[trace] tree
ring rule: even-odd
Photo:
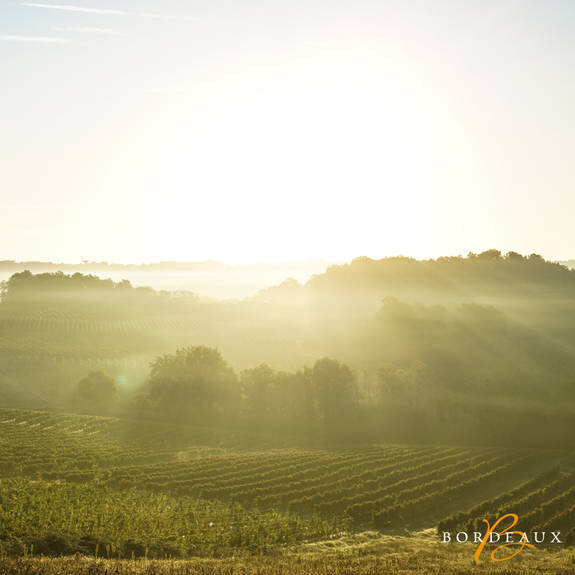
[[[116,384],[113,378],[108,374],[102,371],[92,371],[78,383],[78,390],[80,397],[86,401],[101,407],[108,404],[116,399],[118,392]]]
[[[540,255],[535,253],[533,253],[528,256],[528,260],[531,262],[540,263],[546,263],[544,258]]]
[[[501,259],[501,252],[498,250],[494,249],[490,249],[482,252],[477,255],[477,258],[483,260],[497,260]]]
[[[270,396],[273,392],[274,381],[276,376],[275,372],[271,367],[266,364],[261,364],[255,368],[245,370],[241,372],[241,379],[242,397],[244,405],[244,410],[250,419],[265,420],[269,414],[271,397]]]
[[[411,441],[420,441],[426,439],[437,421],[435,401],[439,392],[428,367],[420,361],[415,361],[409,368],[402,368],[392,364],[385,364],[377,371],[378,395],[378,406],[381,419],[381,428],[387,437],[394,438],[407,438]],[[442,402],[442,412],[447,411],[445,398]]]
[[[319,411],[327,428],[333,429],[350,420],[350,416],[356,414],[357,401],[354,377],[350,368],[346,365],[330,358],[324,358],[315,362],[314,366],[308,372]]]
[[[240,397],[237,379],[232,369],[225,361],[217,349],[201,346],[178,349],[174,354],[159,356],[151,365],[151,372],[149,382],[151,404],[162,414],[186,420],[190,418],[203,422],[207,422],[217,415],[229,415],[237,410]]]

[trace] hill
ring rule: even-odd
[[[0,410],[0,495],[3,511],[0,517],[1,546],[9,554],[23,554],[25,549],[36,554],[55,555],[78,553],[107,556],[186,557],[279,552],[292,546],[374,528],[393,535],[436,526],[438,521],[455,525],[466,517],[453,512],[465,511],[471,519],[479,512],[494,512],[503,503],[533,496],[545,511],[534,516],[539,524],[550,521],[567,527],[573,515],[573,453],[569,451],[381,444],[342,449],[247,449],[239,447],[213,447],[214,437],[199,437],[196,428],[137,424],[121,419],[14,410]],[[563,509],[545,503],[561,496]]]
[[[354,437],[373,440],[451,442],[456,438],[467,443],[516,446],[568,446],[575,422],[575,272],[534,255],[505,254],[493,250],[468,257],[418,261],[406,258],[358,259],[311,278],[305,285],[291,280],[243,301],[206,302],[189,293],[162,292],[83,274],[19,272],[4,284],[0,306],[0,398],[5,406],[130,413],[147,398],[151,361],[189,345],[218,348],[235,373],[236,410],[229,421],[239,429],[271,428],[276,439],[295,433],[313,442],[354,432]],[[105,406],[81,404],[77,383],[91,371],[108,371],[117,383],[119,401]],[[331,405],[317,363],[326,357],[342,364],[348,404]],[[343,425],[338,433],[328,423],[329,417]]]

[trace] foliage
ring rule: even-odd
[[[550,470],[544,477],[556,477],[553,465],[565,453],[522,449],[381,445],[336,449],[218,449],[195,446],[190,437],[175,441],[179,429],[173,425],[140,427],[130,431],[129,422],[110,418],[0,409],[0,530],[3,548],[16,555],[33,545],[47,554],[82,553],[105,555],[106,546],[123,555],[165,556],[210,555],[243,551],[256,554],[299,542],[321,540],[354,530],[374,527],[393,532],[407,528],[422,528],[437,516],[444,517],[455,498],[469,505],[503,485],[514,485],[543,466]],[[555,488],[539,501],[546,514],[538,516],[538,521],[558,520],[563,525],[570,517],[562,517],[566,500],[554,500],[558,495],[572,497],[573,488],[565,478],[562,491]]]
[[[117,398],[118,391],[115,380],[108,374],[100,370],[91,372],[78,383],[78,391],[82,399],[88,402],[104,406],[108,404],[112,401]]]
[[[230,415],[234,406],[238,405],[239,387],[235,374],[216,349],[199,346],[179,349],[174,354],[161,356],[152,363],[149,385],[150,389],[149,396],[153,406],[160,412],[181,419],[191,418],[195,421],[211,421],[215,416]]]

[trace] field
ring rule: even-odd
[[[575,495],[572,453],[556,450],[438,446],[374,445],[333,449],[287,448],[249,449],[240,447],[241,439],[215,435],[204,428],[137,422],[113,418],[6,409],[0,410],[0,514],[1,552],[7,555],[0,572],[52,573],[54,568],[36,557],[80,554],[75,559],[61,560],[61,572],[105,572],[105,560],[135,559],[114,565],[126,573],[153,572],[150,560],[196,558],[194,563],[170,563],[165,572],[200,573],[214,560],[222,573],[241,556],[241,572],[280,572],[283,563],[290,572],[310,573],[321,549],[342,573],[374,573],[396,560],[399,571],[408,569],[418,556],[433,555],[438,572],[457,572],[453,566],[472,557],[473,548],[440,544],[436,529],[454,530],[474,527],[480,519],[512,511],[520,515],[522,528],[557,528],[566,533],[572,525]],[[397,547],[392,559],[379,556],[381,549]],[[561,554],[537,550],[557,562]],[[449,570],[440,571],[441,560],[450,564]],[[405,553],[411,545],[417,552]]]
[[[541,474],[509,491],[498,496],[482,502],[465,512],[458,512],[440,522],[438,526],[439,531],[460,529],[481,530],[481,518],[486,517],[493,523],[493,519],[511,510],[520,516],[522,529],[532,532],[548,532],[559,529],[566,533],[575,526],[575,472],[561,473],[561,468],[554,468],[548,472]]]
[[[67,360],[86,361],[117,360],[131,354],[149,353],[151,349],[155,351],[163,338],[169,338],[172,342],[186,339],[181,335],[193,333],[195,321],[186,315],[171,316],[167,314],[145,318],[114,317],[105,319],[92,317],[76,313],[56,312],[49,310],[40,309],[30,313],[0,313],[0,357],[7,359],[18,359],[29,361],[41,359],[59,362]]]
[[[61,558],[9,558],[0,561],[0,575],[108,575],[112,573],[120,575],[309,575],[326,574],[349,575],[461,575],[470,574],[493,575],[572,575],[575,571],[575,555],[573,551],[525,553],[508,562],[498,564],[487,561],[478,565],[473,564],[473,548],[468,545],[446,546],[424,538],[393,536],[381,536],[370,532],[314,545],[309,544],[287,550],[280,554],[270,554],[258,556],[238,556],[223,558],[195,558],[184,560],[116,559],[98,559],[80,556]]]

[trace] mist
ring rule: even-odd
[[[0,307],[2,382],[0,390],[6,405],[77,410],[97,414],[126,414],[143,419],[192,421],[246,431],[266,429],[278,441],[360,441],[371,440],[445,442],[464,439],[469,443],[505,444],[510,439],[504,430],[539,422],[537,434],[524,431],[518,441],[526,445],[563,444],[575,428],[575,390],[572,374],[575,367],[575,298],[575,271],[534,254],[528,256],[491,250],[467,256],[422,260],[400,257],[375,260],[363,257],[346,264],[334,265],[300,283],[292,277],[243,299],[207,300],[190,291],[160,291],[78,272],[16,273],[4,282]],[[89,387],[110,389],[109,393],[96,391],[92,402]],[[222,267],[214,265],[212,281],[217,282]],[[205,369],[215,381],[213,385],[205,382]],[[157,369],[164,362],[167,372]]]

